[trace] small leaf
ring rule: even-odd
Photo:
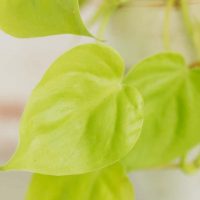
[[[34,175],[27,195],[27,200],[88,200],[133,200],[134,195],[133,192],[132,185],[121,166],[117,164],[108,168],[95,172],[81,175],[61,176],[62,177],[40,175],[38,174]]]
[[[135,88],[127,84],[123,84],[123,75],[124,69],[123,62],[118,54],[112,49],[103,45],[95,44],[90,44],[77,47],[66,53],[57,60],[50,68],[32,94],[26,107],[22,120],[20,130],[20,144],[15,155],[3,169],[22,169],[44,174],[53,175],[65,175],[83,173],[93,171],[105,167],[114,163],[121,159],[132,149],[140,134],[142,123],[142,108],[143,106],[141,96]]]
[[[16,37],[20,37],[24,38],[46,36],[50,35],[63,34],[75,34],[80,35],[91,36],[84,25],[81,18],[79,10],[78,0],[32,0],[0,0],[0,28],[7,33]]]
[[[128,155],[124,161],[125,165],[129,170],[143,168],[162,166],[183,155],[196,145],[200,143],[199,121],[200,119],[200,68],[189,69],[181,55],[174,53],[161,53],[145,60],[137,65],[128,75],[126,82],[138,88],[144,97],[145,107],[144,125],[141,136],[133,150]]]

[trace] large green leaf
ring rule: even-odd
[[[65,33],[81,35],[91,36],[84,25],[82,21],[80,16],[79,9],[78,0],[0,0],[0,28],[9,34],[18,37],[35,37],[51,35],[60,34],[67,34]]]
[[[191,148],[200,143],[200,68],[189,68],[180,54],[172,53],[161,53],[145,60],[137,65],[128,75],[126,83],[137,87],[144,97],[145,107],[144,125],[142,133],[136,145],[128,155],[124,161],[125,164],[128,169],[137,169],[165,165],[174,159],[183,155],[188,152]]]
[[[24,169],[39,173],[51,175],[65,175],[89,172],[112,164],[124,157],[133,147],[139,136],[142,124],[142,108],[143,106],[141,96],[135,88],[128,84],[123,84],[124,64],[119,55],[112,49],[103,45],[95,44],[87,44],[75,48],[61,56],[49,69],[39,84],[34,90],[25,110],[21,123],[20,134],[21,141],[16,153],[3,169]]]
[[[88,200],[133,200],[133,191],[131,183],[120,165],[116,165],[96,172],[80,175],[63,176],[59,177],[52,176],[38,175],[39,174],[34,175],[27,195],[27,200]]]

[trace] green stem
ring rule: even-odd
[[[180,0],[181,4],[181,8],[183,19],[187,32],[188,36],[190,39],[196,51],[198,59],[200,59],[200,49],[199,38],[198,38],[200,34],[200,33],[198,34],[197,31],[200,31],[195,29],[193,21],[192,21],[189,9],[189,4],[188,0]],[[196,38],[196,34],[199,35]]]
[[[193,23],[192,23],[189,11],[189,5],[188,0],[180,0],[181,2],[181,9],[184,22],[186,28],[188,33],[189,37],[193,38]]]
[[[92,17],[89,19],[88,23],[87,23],[89,27],[93,26],[94,25],[98,22],[100,23],[100,25],[98,29],[98,33],[97,34],[100,39],[104,38],[104,34],[107,26],[111,17],[111,16],[116,9],[120,6],[125,4],[126,3],[130,1],[131,0],[103,0],[99,7]]]
[[[176,1],[174,0],[168,0],[167,3],[165,11],[164,21],[163,34],[163,40],[164,46],[166,50],[170,50],[171,49],[170,42],[170,18],[171,10],[173,9],[173,5],[174,6]]]
[[[105,39],[105,32],[108,24],[110,20],[111,16],[113,13],[115,9],[111,10],[109,12],[105,13],[100,23],[100,25],[98,29],[97,36],[97,38],[99,38],[103,40]]]
[[[200,168],[200,153],[192,162],[188,163],[187,160],[187,155],[183,156],[180,163],[180,166],[185,173],[191,174],[197,172]]]
[[[92,17],[88,20],[87,25],[90,27],[92,27],[104,14],[105,13],[107,12],[107,8],[105,4],[106,3],[102,3]]]

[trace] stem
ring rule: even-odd
[[[196,172],[200,169],[200,154],[190,163],[187,162],[187,155],[183,156],[180,163],[180,166],[185,173],[192,174]]]
[[[170,42],[170,18],[171,10],[172,10],[174,5],[175,5],[176,0],[168,0],[167,3],[165,11],[164,21],[163,34],[163,40],[164,46],[166,50],[170,50],[171,49]]]
[[[106,13],[105,14],[102,20],[101,21],[100,25],[98,29],[97,36],[97,38],[99,38],[103,40],[105,39],[105,34],[106,28],[110,20],[110,18],[113,13],[115,9],[113,9],[113,10]]]
[[[195,29],[194,24],[191,19],[189,8],[189,5],[188,0],[180,0],[181,4],[181,8],[183,19],[187,32],[188,36],[190,39],[196,51],[198,59],[200,59],[200,46],[198,37],[200,37],[200,30],[197,30]],[[199,33],[197,32],[199,31]],[[199,36],[196,36],[197,35]]]
[[[99,25],[97,36],[98,34],[98,38],[102,39],[102,36],[104,39],[104,35],[107,25],[108,24],[111,17],[111,16],[116,9],[121,6],[130,1],[131,0],[103,0],[99,7],[92,17],[89,19],[88,23],[87,23],[89,27],[93,26],[94,25],[98,22],[100,22],[100,27]]]
[[[189,5],[187,0],[180,0],[181,2],[181,9],[184,22],[186,28],[189,36],[192,38],[193,38],[193,23],[192,23],[189,11]]]
[[[91,15],[93,16],[88,20],[87,24],[90,28],[91,27],[103,16],[106,11],[107,13],[107,10],[105,4],[104,3],[100,5],[100,6],[94,14],[95,15]]]

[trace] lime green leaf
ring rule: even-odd
[[[88,200],[133,200],[133,196],[134,196],[132,187],[131,183],[120,165],[116,165],[96,172],[80,175],[62,176],[61,177],[40,175],[34,175],[27,195],[27,200]]]
[[[141,136],[136,145],[123,162],[129,170],[134,169],[161,166],[167,164],[174,159],[181,156],[189,151],[191,148],[200,143],[199,123],[200,117],[200,68],[195,68],[189,69],[181,55],[173,53],[162,53],[164,54],[159,54],[145,60],[137,65],[128,75],[126,82],[137,87],[144,97],[145,107],[144,126]]]
[[[84,25],[82,21],[80,16],[79,9],[78,0],[32,0],[0,0],[0,28],[7,33],[16,37],[20,37],[24,38],[31,37],[36,37],[52,35],[59,34],[75,34],[80,35],[91,36]]]
[[[97,44],[87,44],[75,48],[61,56],[50,68],[32,94],[27,105],[22,119],[20,131],[20,144],[15,155],[3,169],[24,169],[39,173],[51,175],[65,175],[89,172],[112,164],[124,157],[133,147],[139,136],[142,124],[142,108],[143,106],[141,96],[135,88],[127,84],[123,84],[123,79],[124,65],[119,55],[112,49],[103,45]]]

